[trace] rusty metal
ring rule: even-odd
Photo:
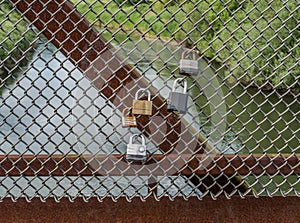
[[[169,3],[155,18],[166,26],[164,30],[171,33],[170,41],[177,41],[178,30],[191,29],[177,47],[178,55],[186,46],[197,50],[207,43],[206,52],[197,51],[200,57],[198,61],[202,66],[197,78],[188,78],[191,95],[195,107],[186,112],[191,116],[189,121],[176,114],[168,112],[164,89],[156,86],[157,78],[164,82],[165,88],[169,88],[167,81],[178,78],[178,72],[162,61],[161,68],[155,68],[152,61],[148,64],[156,73],[157,77],[150,79],[137,63],[121,58],[117,47],[112,45],[117,38],[107,25],[101,28],[112,33],[112,40],[106,40],[99,31],[75,9],[81,4],[88,4],[88,13],[94,13],[101,24],[104,13],[109,13],[129,40],[135,31],[142,33],[137,23],[132,31],[124,30],[117,17],[125,13],[122,3],[114,13],[110,8],[115,2],[110,0],[97,2],[92,0],[79,1],[74,6],[71,1],[57,0],[12,0],[8,8],[0,7],[0,16],[7,15],[0,25],[0,38],[8,25],[14,27],[0,43],[0,56],[7,55],[0,63],[0,95],[4,88],[6,98],[1,97],[0,112],[0,200],[25,198],[36,203],[35,197],[40,197],[43,201],[50,197],[57,201],[64,201],[63,196],[73,200],[78,197],[93,204],[97,199],[102,200],[107,197],[124,202],[123,196],[135,202],[137,195],[142,201],[154,199],[164,202],[164,195],[172,199],[183,196],[194,207],[199,205],[193,196],[203,199],[206,195],[223,200],[220,195],[231,198],[237,195],[244,197],[251,194],[256,196],[293,195],[299,196],[299,109],[298,90],[292,89],[284,82],[290,77],[296,79],[294,86],[298,86],[294,66],[290,67],[288,59],[298,60],[294,48],[288,49],[287,56],[279,49],[289,40],[300,43],[289,24],[297,21],[295,13],[299,7],[293,1],[288,3],[272,0],[275,5],[265,10],[274,14],[274,20],[262,27],[265,21],[252,19],[252,9],[243,11],[245,2],[232,2],[239,7],[230,11],[231,16],[228,21],[222,21],[227,2],[222,10],[203,11],[201,7],[205,7],[206,1],[184,1],[179,4],[180,13],[172,15],[167,22],[160,17],[169,13]],[[122,123],[109,123],[126,107],[130,107],[136,91],[141,88],[150,89],[153,101],[153,114],[157,119],[144,116],[137,117],[138,132],[146,136],[151,148],[146,163],[129,163],[124,160],[125,139],[137,129],[117,132]],[[50,65],[58,54],[52,54],[52,60],[39,54],[30,63],[31,69],[19,67],[19,63],[26,53],[32,50],[39,52],[34,46],[39,41],[46,45],[55,46],[54,52],[62,52],[65,58],[54,68]],[[147,17],[154,12],[160,1],[149,1],[149,10],[143,11],[144,3],[133,6],[150,28],[155,28],[156,22],[150,24]],[[88,105],[81,104],[72,87],[68,88],[66,82],[55,69],[65,69],[66,75],[84,95],[90,99]],[[21,41],[29,41],[29,49],[20,50],[15,36],[21,32]],[[265,92],[281,68],[289,72],[276,78],[279,84]],[[222,99],[207,110],[207,103],[200,103],[197,99],[212,101],[215,94]],[[252,39],[253,47],[247,42],[248,34],[240,40],[235,34],[241,32],[260,36]],[[71,98],[83,112],[83,116],[72,114],[74,107],[65,101]],[[214,16],[227,25],[217,32],[216,23],[205,21]],[[271,50],[274,57],[281,56],[275,68],[264,53]],[[112,126],[118,141],[114,141],[112,134],[106,134],[105,124]],[[202,25],[210,27],[199,38],[194,35]],[[57,101],[53,100],[60,90],[66,92],[71,97],[61,98]],[[77,123],[70,124],[68,117],[60,114],[59,109],[66,110],[70,117],[76,119]],[[93,95],[79,83],[88,77],[88,88],[95,89]],[[100,2],[105,5],[103,12],[95,12],[93,6]],[[179,25],[177,32],[168,30],[170,21]],[[181,23],[177,19],[182,10],[186,11],[186,20]],[[105,137],[100,139],[88,128],[96,126],[98,132]],[[53,134],[47,134],[47,125],[59,135],[57,143]],[[219,132],[221,139],[209,140],[212,132]],[[284,30],[292,34],[284,40],[278,34]],[[48,79],[42,75],[44,69],[50,69],[52,77]],[[215,126],[210,126],[213,114],[220,116]],[[267,41],[268,49],[262,50],[259,43],[262,39]],[[23,24],[25,17],[30,21],[27,29],[19,29]],[[266,80],[266,84],[256,86],[261,74]],[[94,104],[96,96],[105,98],[103,104]],[[38,36],[32,41],[26,39],[29,31]],[[69,61],[74,65],[72,72],[62,64]],[[44,101],[39,105],[36,98],[28,93],[32,91]],[[268,76],[263,73],[264,68],[271,66],[272,74]],[[255,60],[262,56],[265,61],[262,68]],[[37,60],[42,60],[45,65],[41,70],[36,65]],[[76,79],[72,74],[75,69],[80,72],[81,78]],[[250,2],[258,10],[264,2]],[[113,107],[113,115],[107,115],[103,110]],[[242,30],[236,31],[229,28],[232,22]],[[83,134],[89,135],[87,144],[81,142]],[[13,43],[13,50],[5,49],[6,42]],[[210,31],[214,33],[213,40],[205,39]],[[15,18],[15,8],[21,13],[21,19]],[[82,134],[75,131],[77,124],[84,130]],[[168,70],[168,78],[159,73],[164,69]],[[45,82],[45,88],[36,87],[39,81]],[[220,131],[216,126],[224,124],[229,126]],[[283,20],[284,11],[288,10],[289,19]],[[91,115],[88,111],[95,106],[98,111]],[[96,124],[97,112],[104,118]],[[238,22],[240,16],[240,8],[246,18]],[[22,55],[13,59],[14,49]],[[21,93],[14,95],[14,89],[22,88]],[[274,31],[274,39],[264,38]],[[215,47],[221,39],[225,47]],[[38,110],[37,117],[31,114],[30,110]],[[245,79],[257,87],[255,92]],[[30,76],[30,71],[36,69],[36,76]],[[274,40],[281,43],[277,48],[273,45]],[[233,90],[237,86],[243,90],[237,93]],[[7,65],[8,60],[16,61],[14,65]],[[195,27],[187,27],[191,21],[195,22]],[[76,137],[75,142],[67,138],[71,135]],[[132,15],[128,14],[126,21],[130,23]],[[14,74],[15,69],[20,69],[22,74]],[[285,108],[275,109],[280,102]],[[226,58],[218,58],[224,50]],[[281,117],[287,112],[291,113],[290,117]],[[283,136],[284,130],[290,128],[288,134]],[[49,87],[51,94],[43,95]],[[161,131],[162,124],[166,127],[166,132]],[[76,151],[76,143],[83,145]],[[191,38],[195,46],[188,45]],[[81,119],[84,115],[89,116],[88,120]],[[275,136],[267,134],[272,131],[276,132]],[[219,109],[222,102],[226,109]],[[46,114],[49,107],[53,114]],[[5,5],[10,1],[0,0]],[[207,85],[198,85],[203,80]],[[207,91],[212,91],[212,95],[206,95]],[[160,37],[161,32],[153,32]],[[263,97],[263,102],[259,102],[259,97]],[[210,57],[205,58],[211,49]],[[21,80],[27,81],[24,87]],[[260,55],[252,57],[257,51]],[[213,78],[218,79],[215,86]],[[38,122],[41,117],[45,123]],[[277,3],[283,7],[277,9]],[[297,9],[291,9],[290,3]],[[133,45],[136,49],[139,41]],[[231,215],[232,209],[226,209]],[[224,33],[231,38],[224,38]],[[209,73],[209,68],[216,74]],[[232,205],[242,204],[238,201]],[[253,76],[253,68],[257,73]],[[170,50],[165,44],[164,49]],[[61,123],[56,122],[57,116]],[[199,115],[203,112],[205,117]]]
[[[137,174],[140,176],[148,176],[152,175],[161,176],[165,174],[164,169],[170,168],[174,162],[178,162],[178,155],[171,155],[166,158],[164,155],[153,154],[148,163],[161,163],[161,169],[152,166],[132,165],[124,161],[123,155],[84,155],[80,156],[64,155],[25,155],[21,156],[15,155],[0,155],[0,161],[1,165],[0,176],[50,176],[103,176],[107,175],[107,168],[111,176],[133,176]],[[186,161],[190,164],[173,175],[190,175],[194,173],[198,175],[204,175],[209,174],[213,176],[222,174],[229,175],[239,174],[240,175],[272,175],[276,174],[285,175],[300,175],[300,167],[298,164],[300,161],[300,157],[296,155],[282,154],[272,156],[256,154],[249,155],[245,154],[237,155],[218,155],[214,157],[214,161],[209,165],[202,169],[201,159],[205,158],[201,153]],[[181,155],[182,159],[190,158],[190,156]]]
[[[187,221],[194,222],[245,222],[249,223],[254,222],[271,222],[275,223],[288,222],[298,222],[300,218],[299,198],[293,197],[256,198],[250,197],[243,199],[236,197],[229,199],[222,197],[216,201],[210,198],[206,198],[201,202],[195,198],[190,198],[188,202],[180,198],[172,201],[166,198],[162,199],[158,202],[153,199],[149,199],[145,203],[136,198],[131,202],[127,202],[126,198],[120,198],[117,203],[108,198],[104,202],[100,202],[96,199],[90,199],[87,204],[81,199],[77,199],[71,203],[67,198],[62,198],[58,204],[53,198],[47,199],[47,202],[41,202],[38,198],[33,200],[29,203],[24,199],[19,199],[18,202],[13,202],[9,199],[5,199],[0,205],[1,223],[12,222],[16,223],[21,222],[43,222],[45,223],[54,221],[58,223],[77,222],[106,222],[175,222],[183,222]]]
[[[151,84],[139,74],[129,63],[119,67],[120,63],[123,59],[119,57],[112,45],[106,42],[89,24],[80,13],[78,13],[70,1],[60,0],[53,1],[49,0],[12,0],[23,15],[33,23],[62,53],[84,72],[86,76],[91,80],[91,84],[95,86],[121,111],[127,107],[131,107],[134,96],[136,91],[141,88],[149,88],[152,96],[153,105],[153,115],[161,116],[166,123],[167,128],[165,140],[161,144],[157,145],[161,150],[167,153],[174,147],[174,144],[183,150],[179,152],[200,152],[201,147],[210,147],[207,149],[212,150],[207,142],[202,136],[198,135],[198,140],[194,137],[195,132],[190,126],[188,131],[184,131],[183,136],[181,128],[185,130],[185,125],[176,114],[168,112],[166,102],[159,94],[155,88],[149,87]],[[148,136],[150,133],[151,126],[158,126],[162,123],[153,123],[149,122],[149,117],[145,116],[141,116],[137,118],[138,124],[138,129]],[[119,91],[123,89],[119,87],[125,85],[134,79],[135,85],[125,94],[118,94]],[[186,141],[191,143],[185,145],[182,141],[178,141],[178,137],[184,137]],[[155,134],[151,137],[155,139]]]
[[[122,111],[126,107],[130,107],[136,91],[141,88],[148,88],[153,96],[153,114],[162,117],[167,127],[165,139],[161,143],[157,145],[163,152],[169,153],[175,146],[182,149],[179,153],[203,153],[203,149],[210,151],[214,150],[203,137],[199,134],[195,138],[195,130],[190,126],[186,129],[185,124],[176,114],[168,112],[166,103],[153,87],[149,88],[150,84],[129,64],[119,67],[120,61],[124,60],[115,54],[113,47],[102,38],[75,9],[73,5],[70,1],[60,0],[53,1],[49,0],[10,0],[15,4],[19,11],[39,29],[59,50],[77,66],[81,69],[92,82],[108,99],[112,101],[117,108]],[[161,124],[150,122],[148,117],[142,116],[137,119],[138,128],[146,137],[150,134],[149,130],[155,128]],[[125,85],[134,79],[135,85],[122,97],[115,97],[121,89],[120,86]],[[158,131],[156,134],[152,135],[152,139],[159,138],[160,134]],[[220,178],[215,179],[223,186],[224,180]],[[195,183],[199,184],[198,178],[193,176]],[[211,181],[207,178],[201,181],[209,183]],[[183,137],[186,141],[178,140],[179,137]],[[98,76],[101,70],[101,77]],[[184,143],[189,141],[189,145]],[[228,180],[225,180],[226,185]]]

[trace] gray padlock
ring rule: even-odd
[[[185,50],[184,50],[181,56],[181,59],[179,65],[179,72],[180,74],[191,75],[197,75],[199,71],[197,58],[196,57],[196,52],[192,50],[187,49]],[[192,59],[188,59],[186,58],[188,53],[191,53],[192,55]]]
[[[135,134],[130,137],[129,142],[127,145],[126,158],[127,161],[134,161],[145,162],[147,158],[147,153],[145,139],[142,135]],[[142,141],[141,144],[137,144],[133,143],[133,139],[136,137],[141,137]]]
[[[179,79],[175,79],[172,90],[172,92],[170,92],[169,97],[167,102],[168,104],[167,109],[172,112],[174,111],[178,111],[178,112],[183,114],[186,113],[187,109],[188,94],[187,93],[187,81],[182,78],[177,78]],[[184,88],[183,93],[177,92],[176,91],[177,86],[179,82],[180,82],[183,81],[184,83]]]

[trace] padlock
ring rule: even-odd
[[[145,162],[147,158],[147,153],[145,139],[142,135],[135,134],[130,137],[129,142],[127,145],[126,158],[127,161],[134,161]],[[135,137],[140,137],[142,141],[141,144],[133,143],[133,141]]]
[[[132,113],[135,114],[148,115],[152,115],[152,101],[150,100],[151,94],[150,96],[150,91],[142,88],[137,91],[135,95],[135,99],[133,100]],[[144,92],[147,93],[148,97],[148,100],[138,100],[139,98],[139,94],[140,92]]]
[[[191,75],[197,75],[199,71],[198,64],[198,62],[196,56],[197,55],[195,51],[187,49],[188,50],[184,50],[181,56],[180,62],[179,65],[179,72],[180,74]],[[187,54],[190,52],[192,55],[192,59],[187,59]]]
[[[179,79],[175,79],[172,90],[172,92],[170,92],[169,97],[167,103],[168,104],[167,109],[169,111],[178,111],[178,112],[183,114],[186,113],[187,109],[188,94],[187,93],[187,81],[182,78],[177,78]],[[177,92],[176,93],[177,84],[182,81],[184,82],[184,88],[183,93]]]
[[[135,127],[137,126],[136,117],[132,114],[130,114],[130,112],[131,108],[127,107],[123,109],[122,114],[122,127]]]

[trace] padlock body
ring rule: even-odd
[[[176,92],[170,92],[168,101],[168,105],[167,107],[168,111],[177,111],[182,114],[186,113],[187,109],[188,94],[184,93]]]
[[[180,61],[179,68],[179,72],[182,74],[186,74],[197,75],[199,70],[198,66],[198,62],[196,60],[186,59],[181,59]]]
[[[144,100],[133,100],[132,112],[133,114],[148,115],[152,115],[152,101]]]
[[[140,161],[145,162],[147,158],[146,147],[145,145],[139,144],[128,144],[127,147],[126,156],[126,160],[129,161]]]
[[[136,118],[133,116],[128,116],[126,117],[122,116],[122,127],[136,127],[137,125]]]

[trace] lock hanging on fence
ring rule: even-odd
[[[152,115],[152,102],[150,97],[151,97],[150,91],[143,88],[137,91],[135,95],[135,99],[133,100],[132,113],[135,114],[148,115]],[[148,100],[139,100],[139,93],[142,92],[143,92],[147,94],[148,96]]]
[[[132,114],[130,114],[131,108],[127,107],[123,109],[122,114],[122,127],[137,127],[136,117]]]
[[[126,158],[127,161],[136,161],[145,162],[147,158],[147,153],[145,139],[142,135],[135,134],[130,137],[129,142],[127,145]],[[135,137],[140,137],[142,141],[141,140],[141,144],[135,143],[133,143],[134,138],[137,138]]]
[[[180,62],[179,65],[179,72],[180,74],[189,75],[197,75],[199,71],[197,58],[196,57],[197,55],[195,51],[187,49],[188,50],[184,50],[181,56]],[[188,53],[191,53],[192,55],[192,59],[188,59],[186,58]]]
[[[187,109],[188,94],[187,93],[187,81],[182,78],[177,78],[179,79],[175,79],[172,90],[169,95],[168,102],[167,100],[168,107],[167,105],[167,110],[172,112],[173,111],[178,111],[178,112],[183,114],[186,113]],[[177,86],[178,88],[178,83],[183,81],[184,83],[184,88],[183,93],[177,92],[176,91]]]

